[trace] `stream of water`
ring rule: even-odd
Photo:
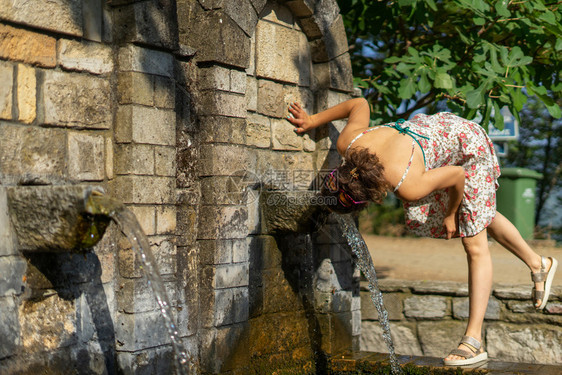
[[[379,316],[379,322],[383,331],[383,338],[389,350],[391,369],[393,375],[398,375],[403,373],[398,363],[395,352],[394,345],[392,341],[387,311],[384,306],[382,293],[379,289],[375,268],[369,251],[351,216],[347,215],[335,215],[335,216],[343,230],[343,234],[357,259],[359,267],[367,279],[369,287],[371,299],[375,306]]]
[[[130,242],[134,253],[139,256],[141,263],[140,267],[147,279],[147,283],[152,289],[158,304],[160,312],[164,320],[171,342],[174,351],[176,362],[176,372],[180,375],[195,374],[199,373],[197,366],[194,362],[187,354],[179,336],[176,321],[171,311],[172,307],[170,303],[154,257],[150,248],[149,242],[133,212],[128,209],[119,202],[103,196],[94,196],[90,198],[90,211],[95,214],[101,214],[106,215],[116,222],[120,229]]]

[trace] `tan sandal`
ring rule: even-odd
[[[553,279],[557,268],[558,261],[550,256],[549,258],[552,262],[550,269],[546,272],[547,261],[546,257],[541,256],[541,267],[539,272],[535,273],[531,272],[532,281],[536,283],[539,282],[544,282],[545,286],[544,291],[537,291],[534,286],[532,292],[532,297],[535,308],[540,310],[544,308],[547,304]],[[541,304],[537,306],[538,300],[540,300]]]
[[[447,366],[458,366],[469,365],[484,361],[488,359],[488,354],[484,351],[480,342],[472,337],[468,336],[463,336],[462,340],[460,341],[459,345],[461,344],[471,350],[457,349],[453,349],[448,355],[454,355],[464,357],[464,359],[458,359],[448,360],[444,359],[444,364]]]

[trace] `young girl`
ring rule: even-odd
[[[445,239],[460,236],[467,255],[469,274],[469,318],[465,334],[458,346],[444,360],[444,364],[453,366],[473,364],[488,359],[481,343],[481,331],[492,284],[492,263],[488,246],[487,234],[522,260],[530,269],[534,285],[532,297],[536,309],[543,309],[547,303],[557,263],[554,258],[541,257],[530,248],[513,225],[496,210],[496,190],[500,170],[492,143],[481,126],[449,113],[440,113],[430,116],[419,114],[409,120],[369,128],[370,112],[368,101],[359,97],[339,104],[322,112],[309,116],[297,102],[289,106],[290,115],[286,118],[296,127],[295,132],[300,134],[335,120],[348,118],[347,124],[338,137],[336,147],[345,162],[328,175],[322,188],[322,194],[337,197],[337,203],[329,208],[337,212],[346,213],[366,207],[370,200],[380,204],[390,189],[403,201],[408,229],[418,235]]]

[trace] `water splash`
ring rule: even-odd
[[[398,363],[395,352],[394,345],[392,341],[387,311],[384,306],[382,293],[379,288],[375,269],[368,249],[351,216],[347,215],[334,215],[343,230],[342,234],[346,239],[353,253],[356,257],[360,268],[367,279],[370,292],[371,299],[375,306],[379,316],[379,322],[383,331],[383,338],[388,348],[392,374],[397,375],[402,374],[402,370]]]
[[[109,217],[114,220],[121,230],[131,243],[134,253],[139,256],[141,263],[140,267],[147,279],[148,285],[152,288],[162,316],[165,322],[174,352],[176,360],[176,371],[178,375],[199,374],[198,368],[193,360],[187,354],[179,336],[177,328],[177,324],[171,310],[171,305],[165,289],[147,238],[134,214],[121,203],[108,197],[93,194],[90,198],[87,204],[87,209],[89,213],[96,215],[104,215]]]

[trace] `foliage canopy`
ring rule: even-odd
[[[488,124],[492,116],[495,128],[503,129],[503,118],[498,110],[506,105],[517,120],[528,96],[535,96],[544,103],[551,116],[559,119],[562,115],[558,101],[562,96],[562,2],[555,0],[399,0],[395,1],[355,0],[338,0],[347,30],[356,84],[364,89],[365,96],[372,104],[377,123],[395,120],[400,117],[406,118],[417,110],[444,100],[451,111],[469,119],[474,118],[479,112],[483,117],[482,124]]]

